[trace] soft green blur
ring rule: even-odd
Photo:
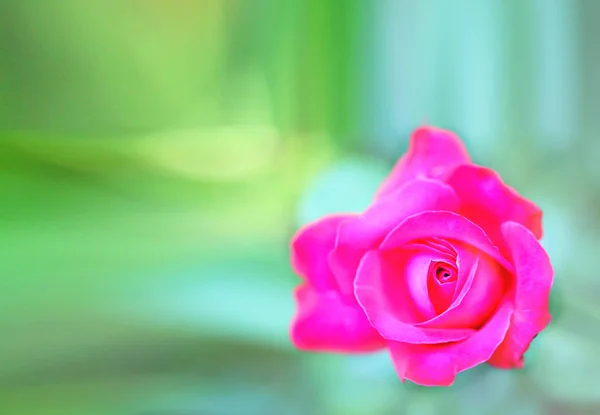
[[[600,48],[600,3],[593,0],[438,0],[325,1],[321,0],[82,0],[39,1],[6,0],[0,3],[0,320],[0,414],[117,415],[328,415],[600,413],[600,282],[594,260],[600,245],[600,139]],[[424,123],[455,130],[464,138],[476,162],[498,169],[505,181],[544,208],[545,244],[556,270],[551,326],[533,342],[523,370],[507,372],[482,366],[460,375],[451,389],[428,389],[399,383],[386,354],[347,356],[301,353],[290,347],[287,330],[294,309],[291,292],[298,280],[288,266],[288,241],[299,225],[328,212],[361,210],[406,145],[411,130]]]

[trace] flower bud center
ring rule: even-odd
[[[453,282],[456,280],[456,273],[452,272],[453,271],[443,266],[438,265],[438,267],[436,267],[435,273],[435,277],[437,281],[441,284]]]

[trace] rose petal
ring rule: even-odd
[[[329,265],[343,293],[350,295],[353,291],[353,283],[357,268],[364,253],[368,250],[378,245],[388,233],[392,229],[406,217],[425,210],[458,210],[458,200],[453,192],[452,188],[438,181],[426,179],[417,179],[407,183],[399,189],[376,202],[362,214],[340,224],[335,247],[329,257]]]
[[[490,256],[503,266],[508,270],[512,270],[512,266],[502,255],[489,239],[483,230],[475,224],[462,216],[452,212],[442,211],[430,211],[420,213],[409,217],[392,230],[380,245],[380,250],[389,250],[398,248],[409,242],[421,239],[435,237],[462,242],[469,245],[479,251]]]
[[[360,305],[364,307],[373,304],[373,309],[369,313],[377,313],[379,307],[384,308],[396,318],[406,323],[414,323],[422,321],[424,317],[410,294],[404,272],[407,258],[390,255],[385,262],[377,250],[371,250],[364,255],[359,266],[354,284],[355,288],[355,297]],[[388,276],[392,278],[383,278]]]
[[[502,225],[501,229],[510,251],[515,268],[516,283],[515,298],[515,309],[510,328],[504,341],[493,356],[489,363],[495,366],[503,368],[523,367],[523,356],[535,336],[547,326],[551,319],[548,308],[549,296],[553,281],[553,270],[548,255],[532,233],[520,224],[513,222],[508,222]]]
[[[291,259],[292,265],[296,273],[308,280],[315,289],[320,290],[334,289],[337,285],[327,262],[327,257],[334,246],[338,227],[341,222],[351,217],[348,215],[332,215],[309,224],[305,226],[297,232],[292,241],[291,250]]]
[[[421,327],[434,328],[454,328],[463,327],[477,328],[488,319],[490,315],[496,308],[500,300],[505,293],[505,271],[487,256],[483,255],[476,260],[471,269],[466,283],[457,297],[446,311],[430,320],[416,325]]]
[[[457,282],[457,288],[454,296],[453,303],[462,293],[463,297],[470,288],[465,289],[468,290],[463,293],[465,285],[469,284],[469,287],[472,281],[468,280],[475,277],[470,275],[474,271],[473,268],[475,265],[475,270],[477,269],[479,258],[482,254],[480,251],[470,245],[460,242],[454,241],[455,248],[457,251],[457,264],[459,272],[459,278]]]
[[[457,254],[443,244],[439,243],[429,243],[432,241],[428,240],[408,244],[404,246],[398,256],[405,255],[409,258],[405,263],[401,265],[405,270],[406,283],[407,288],[413,299],[416,307],[424,318],[429,319],[435,317],[437,313],[432,303],[428,286],[428,280],[427,276],[432,262],[446,262],[450,264],[456,264]]]
[[[297,348],[318,351],[343,352],[363,352],[376,350],[382,348],[385,344],[382,338],[370,324],[360,306],[355,302],[351,302],[341,298],[340,294],[334,291],[317,292],[308,285],[304,285],[296,288],[295,295],[298,311],[292,323],[290,336],[293,343]]]
[[[414,317],[414,305],[402,283],[403,279],[398,277],[399,270],[391,264],[386,262],[377,251],[371,250],[365,255],[359,266],[355,283],[355,292],[357,300],[365,312],[370,322],[384,338],[414,344],[429,344],[446,343],[464,339],[473,334],[475,330],[469,329],[432,329],[416,327],[408,321]]]
[[[406,286],[408,291],[412,297],[415,305],[419,310],[420,314],[430,318],[436,315],[435,309],[430,299],[427,276],[431,261],[431,255],[426,253],[414,253],[410,251],[406,254],[410,255],[403,267]]]
[[[431,261],[427,274],[427,279],[428,291],[430,295],[430,300],[434,307],[437,313],[442,313],[451,305],[457,286],[456,274],[454,276],[452,281],[440,281],[435,275],[439,266],[446,270],[450,270],[451,274],[455,274],[459,273],[456,266],[456,261],[449,263],[435,261]]]
[[[435,248],[441,254],[445,254],[450,256],[456,260],[458,253],[452,244],[445,240],[438,238],[431,238],[424,241],[424,243],[430,246]]]
[[[431,319],[417,324],[419,326],[434,328],[435,327],[451,327],[451,321],[448,321],[450,317],[454,314],[454,310],[461,305],[464,298],[468,292],[469,292],[474,281],[479,261],[477,257],[468,272],[463,285],[462,288],[457,287],[460,291],[447,310]],[[465,271],[461,270],[461,274]]]
[[[538,240],[542,237],[542,212],[534,203],[522,197],[512,188],[506,185],[495,171],[475,165],[464,165],[456,168],[449,177],[447,183],[453,187],[461,200],[461,213],[466,217],[481,227],[495,244],[505,251],[504,239],[500,233],[500,225],[507,221],[513,221],[521,224],[530,230]]]
[[[417,241],[406,245],[401,249],[414,251],[415,255],[421,254],[425,254],[429,257],[436,260],[452,263],[456,262],[458,254],[456,250],[446,241],[441,241],[429,239],[425,240]]]
[[[395,368],[401,380],[407,379],[417,384],[425,386],[449,386],[453,384],[456,374],[473,367],[488,360],[505,336],[508,328],[513,310],[513,304],[505,298],[494,315],[481,329],[465,340],[448,344],[432,345],[421,345],[390,341],[388,345]]]
[[[406,154],[401,157],[388,177],[377,192],[377,199],[389,194],[409,180],[420,177],[438,178],[444,180],[447,175],[458,165],[471,163],[467,150],[457,135],[449,131],[431,127],[421,127],[414,131],[410,138],[409,148]]]

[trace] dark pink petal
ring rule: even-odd
[[[358,269],[355,285],[355,291],[356,297],[371,323],[384,338],[414,344],[431,344],[446,343],[464,339],[473,334],[475,330],[469,329],[432,329],[415,327],[410,321],[414,316],[414,304],[402,283],[402,269],[395,268],[394,263],[387,262],[378,252],[373,250],[368,252],[364,257]]]
[[[348,215],[332,215],[324,218],[305,226],[297,232],[292,241],[291,252],[291,257],[292,265],[296,273],[308,280],[313,287],[318,290],[326,290],[335,288],[337,285],[329,268],[327,261],[328,255],[334,246],[338,227],[341,222],[351,217]]]
[[[457,277],[458,271],[455,264],[456,260],[451,262],[439,261],[431,261],[427,274],[427,281],[428,291],[430,295],[430,300],[437,313],[442,313],[451,305],[457,286]],[[444,277],[444,275],[449,275],[448,277]]]
[[[482,255],[480,251],[470,245],[460,242],[455,241],[454,246],[457,251],[457,264],[459,271],[459,279],[457,283],[457,288],[454,295],[453,302],[462,294],[464,296],[468,290],[465,292],[465,285],[470,284],[469,279],[475,276],[469,275],[477,269],[479,258]]]
[[[363,311],[356,302],[352,302],[341,298],[338,292],[333,291],[317,292],[306,284],[296,289],[295,294],[298,311],[292,323],[290,336],[294,345],[300,349],[319,351],[342,352],[364,352],[376,350],[382,348],[385,344],[383,340],[370,324]]]
[[[503,266],[508,270],[512,270],[512,266],[492,243],[481,228],[472,222],[462,216],[455,213],[444,211],[431,211],[420,213],[409,217],[390,232],[380,246],[380,250],[391,250],[400,247],[409,242],[421,239],[435,237],[458,241],[469,245],[479,251],[490,256]]]
[[[503,300],[496,313],[481,329],[465,340],[447,344],[433,345],[423,345],[389,341],[388,345],[397,373],[402,381],[407,379],[417,384],[427,386],[450,386],[454,382],[456,374],[487,361],[502,341],[508,329],[513,309],[512,303],[507,300]]]
[[[493,356],[489,363],[495,366],[504,368],[523,367],[523,356],[535,336],[547,326],[551,319],[548,308],[549,296],[553,281],[553,270],[548,255],[532,233],[520,224],[513,222],[508,222],[502,225],[501,230],[509,248],[515,268],[516,283],[515,298],[515,310],[508,333],[504,341]]]
[[[534,203],[522,197],[512,188],[506,185],[495,171],[475,165],[464,165],[456,168],[446,182],[453,187],[461,200],[461,213],[466,217],[481,227],[488,235],[492,241],[504,251],[503,237],[500,233],[500,225],[507,221],[513,221],[521,224],[530,230],[538,240],[542,237],[542,212]]]
[[[448,309],[443,313],[428,321],[418,324],[419,327],[438,328],[457,328],[461,327],[476,328],[486,321],[496,309],[500,300],[505,294],[505,288],[507,276],[506,271],[488,256],[483,255],[473,264],[467,281],[460,293]]]
[[[378,200],[361,215],[341,223],[338,230],[338,235],[335,247],[329,256],[329,264],[342,292],[350,295],[353,291],[353,283],[357,268],[361,258],[366,251],[377,246],[388,233],[392,229],[410,215],[426,210],[458,210],[458,200],[451,187],[438,181],[426,179],[417,179],[407,183],[392,193]]]
[[[415,178],[429,177],[443,180],[456,166],[471,163],[467,150],[456,134],[441,129],[430,127],[422,127],[414,131],[411,136],[408,151],[399,160],[388,177],[377,192],[377,198],[383,197],[400,187],[406,182]]]

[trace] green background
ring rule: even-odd
[[[287,0],[56,0],[4,0],[0,7],[0,414],[115,415],[242,415],[551,414],[600,413],[600,284],[597,265],[600,222],[600,116],[600,3],[593,0],[418,0]],[[497,169],[506,181],[544,209],[544,240],[557,273],[551,303],[553,322],[533,343],[522,371],[501,371],[482,366],[460,375],[451,389],[429,389],[399,382],[385,353],[352,356],[300,353],[290,346],[287,331],[294,308],[291,292],[298,281],[289,268],[288,240],[300,225],[331,211],[361,211],[406,145],[411,130],[424,123],[454,130],[462,136],[476,162]]]

